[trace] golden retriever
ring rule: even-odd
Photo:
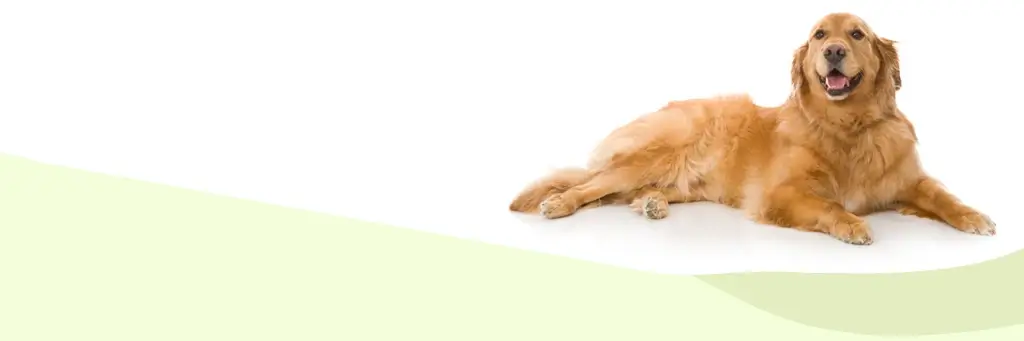
[[[993,236],[996,224],[987,216],[963,203],[922,170],[916,150],[917,137],[911,123],[896,106],[895,95],[901,84],[898,55],[893,41],[880,37],[860,18],[848,13],[832,13],[821,19],[811,31],[808,40],[795,51],[791,67],[792,95],[779,107],[759,107],[746,95],[676,101],[613,131],[594,150],[586,169],[562,169],[525,188],[509,206],[513,212],[537,212],[550,219],[568,216],[582,208],[611,203],[628,204],[651,220],[666,217],[669,203],[712,201],[741,209],[755,222],[823,233],[845,242],[860,245],[872,244],[872,232],[862,216],[885,209],[941,221],[963,232]]]

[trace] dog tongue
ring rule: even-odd
[[[830,75],[825,78],[828,90],[839,90],[844,88],[849,85],[849,80],[846,76],[842,75]]]

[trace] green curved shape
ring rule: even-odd
[[[1009,326],[1024,323],[1024,277],[1020,274],[1024,266],[1024,252],[1019,251],[1000,258],[962,267],[918,272],[887,274],[811,274],[789,273],[746,273],[697,276],[703,281],[758,308],[776,315],[811,326],[864,334],[891,335],[916,335],[939,334],[980,330]]]
[[[922,273],[860,276],[780,274],[744,274],[694,277],[659,275],[288,208],[36,163],[16,157],[0,156],[0,340],[490,340],[785,340],[789,341],[922,340],[930,341],[1023,340],[1014,269],[1021,255],[963,268]],[[883,334],[948,333],[906,337],[856,334],[842,331]],[[942,298],[941,304],[924,306],[929,296]],[[842,298],[826,297],[829,292],[843,292]],[[911,310],[897,305],[920,303]]]

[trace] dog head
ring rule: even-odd
[[[795,91],[804,92],[833,101],[843,101],[862,94],[876,95],[882,92],[892,94],[902,86],[899,71],[899,59],[893,41],[879,36],[872,31],[863,20],[854,15],[846,13],[832,13],[819,20],[811,31],[808,40],[795,52],[792,64],[791,76]]]

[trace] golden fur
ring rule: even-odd
[[[872,233],[862,216],[887,209],[937,220],[962,231],[982,235],[995,234],[995,224],[985,215],[962,203],[922,170],[915,147],[917,140],[913,126],[896,106],[895,95],[900,86],[899,61],[893,41],[877,36],[859,17],[845,13],[832,13],[819,20],[807,42],[796,50],[791,67],[793,90],[788,100],[779,107],[758,107],[747,95],[677,101],[613,131],[595,150],[586,169],[562,169],[525,188],[509,206],[513,212],[538,212],[549,219],[569,216],[581,208],[609,204],[628,204],[652,220],[666,217],[669,203],[712,201],[739,208],[757,222],[828,234],[847,243],[872,244]],[[824,78],[832,68],[823,54],[827,46],[845,48],[845,58],[835,70],[860,83],[847,82],[842,95],[828,94]]]

